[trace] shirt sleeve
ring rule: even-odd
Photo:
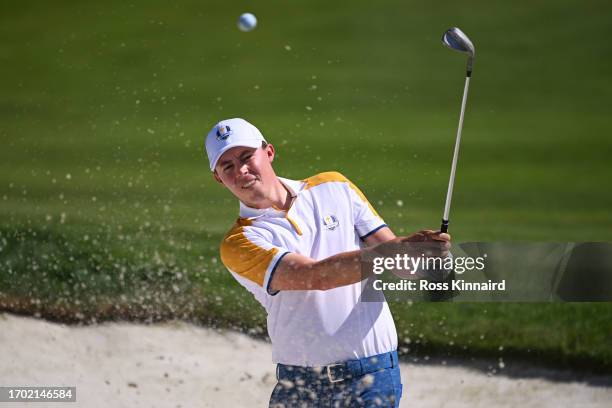
[[[257,233],[251,226],[251,221],[247,219],[239,219],[234,226],[223,239],[220,249],[221,260],[225,266],[236,278],[239,282],[258,297],[263,292],[270,295],[275,295],[278,291],[273,293],[269,292],[269,284],[280,261],[289,251],[270,242],[261,234]]]
[[[370,203],[360,189],[347,179],[349,188],[349,193],[352,204],[355,229],[362,240],[364,239],[386,225],[384,221]]]

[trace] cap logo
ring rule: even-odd
[[[225,125],[221,125],[217,127],[217,129],[216,136],[217,140],[226,140],[233,132],[229,126]]]

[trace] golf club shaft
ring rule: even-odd
[[[449,214],[453,191],[456,169],[458,158],[465,110],[470,80],[470,74],[466,78],[460,114],[459,122],[454,150],[450,176],[445,205],[441,228],[441,232],[448,232]]]

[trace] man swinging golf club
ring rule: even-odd
[[[446,256],[450,247],[450,235],[425,229],[407,237],[396,237],[359,189],[339,172],[326,172],[301,180],[292,180],[277,176],[272,166],[276,151],[256,127],[241,118],[222,120],[212,128],[205,139],[206,151],[213,176],[239,200],[239,218],[223,239],[220,248],[222,262],[237,281],[253,294],[266,310],[268,331],[272,342],[273,360],[277,365],[277,383],[270,398],[270,406],[376,406],[397,407],[403,392],[397,354],[397,334],[389,308],[383,297],[380,302],[361,302],[362,260],[370,253],[392,252],[403,246],[410,252],[412,243],[427,243],[432,256]]]
[[[437,244],[438,256],[448,251],[450,236],[432,231],[422,231],[409,237],[397,238],[377,213],[360,190],[341,174],[336,172],[322,173],[299,181],[278,177],[272,166],[276,152],[256,127],[242,119],[228,119],[215,124],[206,139],[206,150],[215,179],[226,187],[239,200],[240,216],[221,243],[221,260],[236,280],[252,293],[267,311],[268,332],[272,341],[273,359],[277,364],[278,381],[270,400],[270,406],[310,406],[325,402],[369,406],[379,401],[379,406],[398,406],[402,390],[397,354],[397,336],[393,320],[386,302],[360,302],[361,260],[365,252],[381,246],[413,241],[430,241]],[[360,248],[360,241],[367,247]]]

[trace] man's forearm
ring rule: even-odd
[[[364,252],[370,249],[364,249],[340,253],[316,262],[307,266],[314,288],[321,290],[326,290],[359,282],[368,277],[363,275],[362,266],[362,259]]]
[[[383,227],[365,239],[365,244],[370,248],[340,253],[319,261],[315,261],[301,255],[291,254],[285,257],[276,273],[271,286],[272,290],[326,290],[355,283],[366,278],[362,270],[362,260],[366,252],[372,252],[371,248],[394,238],[395,234],[387,227]]]
[[[314,264],[315,274],[318,279],[321,290],[326,290],[359,282],[367,278],[370,274],[363,270],[362,263],[364,256],[368,252],[372,252],[372,247],[395,238],[397,238],[389,227],[385,226],[369,236],[365,241],[368,247],[358,250],[337,254],[317,262]]]
[[[282,261],[276,272],[270,285],[271,290],[326,290],[355,283],[362,280],[361,260],[368,248],[340,253],[318,261],[306,257],[298,254],[288,254]]]

